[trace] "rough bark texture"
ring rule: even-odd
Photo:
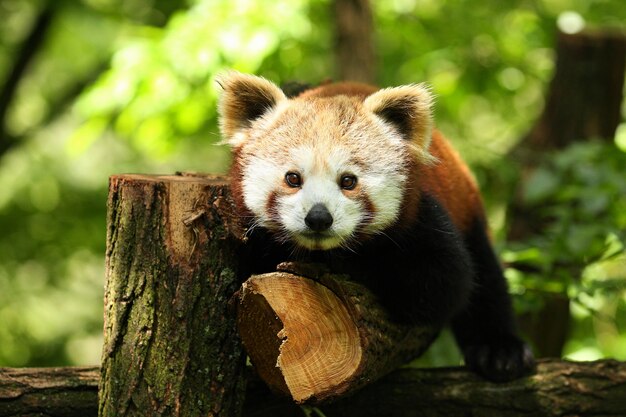
[[[540,361],[536,376],[502,384],[495,384],[484,381],[462,368],[418,369],[399,369],[351,396],[320,408],[326,416],[358,417],[468,417],[529,417],[622,417],[626,415],[626,363],[608,360],[578,363],[555,360]],[[0,417],[96,417],[99,368],[14,369],[0,369]],[[304,417],[303,410],[288,399],[271,395],[263,382],[251,380],[248,384],[244,413],[245,417]]]
[[[316,403],[346,395],[377,379],[423,353],[438,334],[439,328],[402,326],[390,322],[386,313],[366,288],[341,276],[327,273],[313,267],[289,263],[279,265],[279,272],[253,276],[243,284],[238,309],[238,325],[246,350],[259,374],[273,390],[288,396],[298,403]]]
[[[550,226],[536,217],[537,210],[526,208],[521,198],[526,182],[547,152],[564,148],[578,141],[598,139],[612,140],[620,120],[626,62],[626,35],[622,32],[603,31],[585,32],[574,34],[559,34],[556,50],[556,69],[548,91],[544,111],[530,132],[512,153],[511,159],[520,161],[521,178],[516,191],[516,195],[509,207],[509,231],[507,237],[509,241],[522,241],[533,235],[540,235]],[[532,341],[536,355],[544,357],[560,357],[568,334],[570,314],[568,297],[564,294],[555,294],[546,297],[543,309],[522,317],[520,324],[523,331]],[[574,273],[578,266],[573,266]]]
[[[65,367],[67,368],[0,368],[0,417],[96,417],[98,408],[98,383],[99,373],[97,368]]]
[[[373,83],[375,79],[375,60],[373,42],[373,20],[369,0],[333,0],[333,11],[335,18],[335,35],[336,39],[335,52],[339,79],[369,83]]]
[[[108,205],[108,220],[106,268],[104,341],[100,389],[99,416],[238,416],[242,405],[244,386],[244,357],[236,330],[234,314],[228,308],[229,299],[238,287],[236,248],[240,231],[230,221],[234,218],[226,184],[223,180],[203,176],[150,176],[125,175],[111,177]]]

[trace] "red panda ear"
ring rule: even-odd
[[[363,104],[365,109],[375,114],[388,123],[394,126],[402,136],[411,142],[418,155],[429,159],[428,148],[431,140],[432,128],[432,114],[431,110],[433,98],[428,88],[421,84],[413,84],[398,87],[382,89],[372,94],[365,99]]]
[[[236,145],[242,142],[243,138],[235,138],[236,134],[243,129],[250,127],[251,123],[272,109],[281,101],[287,99],[280,88],[271,82],[261,77],[231,71],[217,78],[217,82],[223,89],[218,105],[220,129],[225,140],[232,145]]]

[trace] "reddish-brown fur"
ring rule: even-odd
[[[244,223],[251,222],[253,218],[253,213],[249,210],[245,204],[242,183],[243,172],[242,161],[239,156],[240,150],[238,149],[232,149],[233,155],[232,162],[229,173],[231,190],[231,194],[239,215],[244,221]]]
[[[431,166],[421,165],[417,171],[418,188],[422,191],[432,193],[446,208],[456,226],[462,231],[467,231],[472,221],[478,218],[484,221],[484,212],[481,198],[476,184],[469,169],[449,143],[439,131],[434,130],[430,150],[431,154],[437,158],[439,162]]]

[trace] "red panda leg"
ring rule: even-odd
[[[493,381],[505,381],[517,378],[531,372],[534,368],[534,360],[531,350],[517,335],[515,321],[507,284],[486,232],[482,221],[477,221],[465,237],[475,270],[474,287],[467,307],[455,315],[452,321],[453,332],[465,358],[466,365],[472,370]]]

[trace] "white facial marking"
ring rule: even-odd
[[[281,184],[277,182],[284,177],[283,168],[277,165],[271,161],[260,157],[251,157],[243,173],[243,189],[244,201],[246,205],[253,213],[256,216],[258,224],[264,227],[271,228],[271,219],[267,210],[268,198]]]
[[[292,152],[293,161],[297,161],[299,170],[302,174],[303,180],[303,185],[297,193],[279,198],[280,207],[279,211],[282,224],[294,237],[297,243],[310,249],[329,249],[340,245],[353,234],[361,219],[364,210],[360,202],[349,198],[344,195],[338,184],[338,177],[349,168],[349,164],[343,162],[348,156],[342,149],[331,149],[329,154],[325,158],[315,148],[308,146],[304,146]],[[329,230],[320,234],[314,235],[303,220],[315,204],[323,204],[332,216],[333,222]]]

